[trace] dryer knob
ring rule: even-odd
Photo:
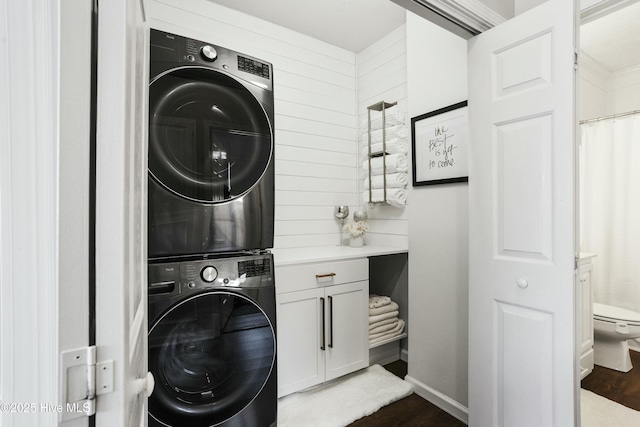
[[[215,267],[211,266],[206,266],[208,267],[203,268],[201,272],[201,276],[204,281],[208,283],[212,283],[216,278],[218,273]]]
[[[215,48],[210,45],[206,45],[201,48],[200,53],[203,58],[207,61],[211,62],[215,61],[217,57],[217,53],[215,49]]]

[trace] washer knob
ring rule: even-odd
[[[201,276],[204,281],[208,283],[212,283],[216,278],[218,273],[215,267],[211,266],[208,266],[203,268],[201,272]]]
[[[211,62],[215,61],[217,57],[217,52],[213,46],[209,45],[205,45],[200,49],[200,53],[204,60]]]

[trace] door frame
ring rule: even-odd
[[[42,411],[39,404],[62,405],[60,394],[60,352],[86,346],[88,338],[87,257],[88,235],[88,155],[89,108],[89,20],[84,18],[91,6],[82,1],[32,0],[19,1],[0,0],[0,21],[4,22],[0,55],[3,59],[0,69],[0,131],[3,135],[0,146],[0,347],[0,397],[3,402],[21,402],[35,405],[29,419],[42,426],[57,426],[60,414],[56,411]],[[0,424],[8,426],[19,425],[18,415],[2,411]],[[87,425],[87,417],[72,421],[74,426]]]

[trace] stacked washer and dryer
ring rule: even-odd
[[[156,379],[156,386],[149,400],[149,426],[225,426],[275,426],[277,417],[275,287],[272,256],[268,249],[273,247],[274,207],[273,69],[270,63],[219,46],[161,31],[151,30],[149,109],[148,249],[149,369]]]

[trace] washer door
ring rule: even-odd
[[[268,166],[272,151],[272,133],[266,113],[256,98],[237,80],[219,71],[203,68],[191,67],[174,70],[160,76],[151,83],[149,94],[149,169],[151,176],[167,189],[186,199],[207,203],[220,203],[240,197],[252,188],[261,178]]]
[[[259,394],[269,377],[275,362],[275,335],[268,317],[253,301],[243,295],[222,291],[209,291],[180,302],[171,308],[152,325],[149,334],[149,368],[156,380],[156,386],[149,400],[149,415],[167,426],[181,427],[186,426],[194,427],[218,425],[242,411]]]

